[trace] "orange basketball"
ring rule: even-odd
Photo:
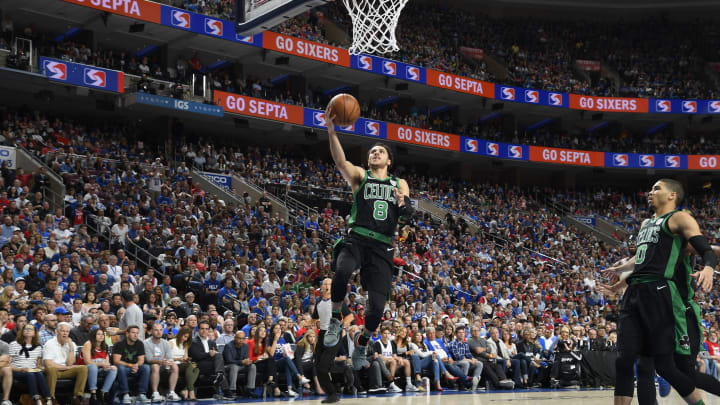
[[[360,106],[356,98],[349,94],[344,93],[334,96],[330,101],[330,105],[335,116],[335,123],[339,126],[348,126],[354,124],[360,116]]]

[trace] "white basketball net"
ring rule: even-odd
[[[401,12],[408,0],[343,0],[352,20],[353,28],[353,42],[348,51],[354,55],[359,53],[378,54],[385,54],[400,50],[397,44],[395,32]]]

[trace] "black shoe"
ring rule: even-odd
[[[98,398],[96,394],[94,393],[92,394],[91,395],[88,404],[91,405],[98,405]]]
[[[228,390],[228,391],[223,393],[226,398],[231,399],[235,399],[238,397],[237,393],[233,390]]]
[[[212,385],[216,386],[220,385],[224,377],[224,373],[223,372],[219,372],[219,373],[215,375]]]
[[[321,403],[328,403],[326,404],[332,403],[336,403],[340,401],[340,399],[338,395],[336,394],[334,394],[327,397],[327,398],[321,401]]]

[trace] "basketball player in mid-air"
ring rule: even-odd
[[[351,357],[352,367],[356,370],[361,369],[366,361],[366,349],[372,333],[377,329],[381,321],[385,304],[390,292],[393,274],[392,260],[394,251],[392,240],[400,216],[409,217],[413,212],[409,197],[409,188],[407,182],[389,174],[388,170],[392,163],[392,155],[389,147],[380,143],[373,145],[368,154],[368,171],[346,160],[345,154],[334,128],[334,113],[330,105],[326,112],[326,121],[328,128],[330,151],[338,170],[353,190],[353,200],[347,235],[336,243],[334,251],[333,269],[335,273],[332,281],[331,294],[333,316],[324,337],[324,346],[331,347],[337,345],[342,331],[342,306],[352,274],[359,268],[362,288],[368,293],[367,310],[364,329],[358,332],[352,337],[355,344]]]
[[[633,366],[637,357],[642,354],[653,358],[658,373],[670,383],[689,404],[700,405],[704,403],[693,379],[678,369],[674,361],[673,352],[689,356],[691,351],[686,303],[680,290],[690,285],[677,286],[677,272],[688,272],[684,252],[689,243],[704,260],[703,270],[694,276],[703,290],[709,291],[712,286],[714,269],[717,259],[706,239],[700,232],[699,226],[692,216],[676,209],[685,195],[681,183],[671,179],[661,179],[654,184],[648,196],[648,202],[655,212],[655,217],[644,220],[637,238],[637,248],[634,258],[621,266],[622,270],[633,270],[627,281],[628,287],[625,293],[618,323],[618,357],[616,361],[616,376],[615,405],[629,405],[633,395]]]

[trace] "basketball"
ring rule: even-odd
[[[360,116],[360,106],[355,97],[349,94],[343,93],[335,96],[331,99],[329,105],[330,105],[335,116],[335,124],[342,127],[354,124]]]

